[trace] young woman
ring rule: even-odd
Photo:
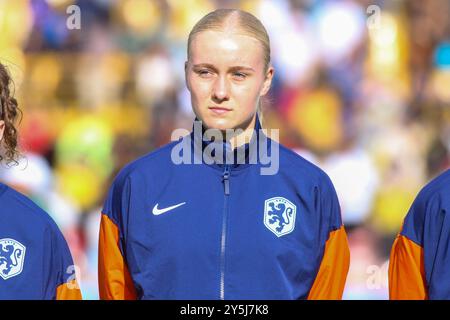
[[[82,299],[75,277],[75,270],[68,246],[60,231],[48,214],[41,209],[25,196],[5,185],[0,182],[0,299],[12,299],[16,300],[27,299]],[[16,99],[12,97],[10,89],[11,79],[5,67],[0,63],[0,160],[7,163],[16,161],[17,155],[17,132],[15,125],[19,111]]]
[[[188,59],[185,65],[186,81],[196,119],[192,133],[137,160],[125,167],[115,179],[104,206],[100,231],[99,256],[99,286],[101,299],[341,299],[349,264],[349,253],[346,235],[342,224],[338,200],[331,181],[321,170],[264,135],[257,115],[261,97],[268,92],[274,72],[270,62],[269,38],[262,23],[251,14],[239,10],[221,9],[207,14],[193,27],[188,40]]]
[[[450,219],[450,170],[447,170],[422,189],[413,203],[404,221],[403,226],[392,247],[389,269],[389,283],[390,299],[411,299],[415,300],[428,299],[450,299]]]

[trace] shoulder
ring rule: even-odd
[[[128,197],[132,194],[139,196],[148,188],[153,181],[159,181],[161,176],[171,172],[173,164],[171,160],[171,151],[178,141],[173,142],[165,145],[147,154],[136,159],[123,167],[115,177],[111,185],[110,184],[108,195],[104,204],[104,213],[110,212],[112,207],[120,207],[123,201],[128,201]]]
[[[425,226],[426,225],[427,230],[433,230],[440,227],[443,222],[441,215],[441,211],[450,209],[450,170],[447,171],[436,177],[421,189],[411,206],[406,216],[402,230],[402,234],[407,236],[416,242],[421,243]]]
[[[332,182],[328,175],[320,168],[316,165],[307,160],[297,153],[279,143],[280,161],[280,169],[285,173],[298,178],[301,182],[308,182],[313,185],[322,188],[329,190],[334,192],[334,187]]]
[[[29,226],[29,229],[35,232],[51,231],[53,233],[60,234],[60,230],[52,218],[41,208],[28,197],[10,187],[0,183],[0,200],[2,209],[10,221],[17,221],[18,224],[25,226]]]
[[[179,141],[173,141],[146,154],[140,157],[126,165],[122,168],[118,174],[115,179],[115,183],[119,183],[121,184],[125,183],[127,179],[144,175],[150,175],[160,171],[169,170],[172,163],[171,159],[172,149]]]
[[[443,202],[441,201],[448,197],[450,193],[450,170],[447,171],[436,177],[426,184],[420,191],[412,204],[410,212],[416,214],[425,214],[425,213],[430,206],[434,206],[434,204]]]
[[[450,193],[450,168],[448,170],[431,180],[419,193],[417,197],[417,201],[420,202],[426,201],[431,199],[435,199],[441,197]]]
[[[292,150],[280,145],[280,172],[284,179],[288,179],[290,185],[295,185],[298,193],[302,195],[303,201],[311,201],[311,208],[315,208],[314,213],[319,213],[314,215],[318,222],[322,223],[326,220],[328,224],[323,225],[323,230],[327,232],[327,237],[329,232],[339,229],[342,225],[341,215],[339,202],[335,188],[329,176],[320,168]]]

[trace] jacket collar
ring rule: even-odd
[[[212,141],[205,137],[205,128],[197,117],[194,121],[193,128],[191,134],[191,144],[193,149],[194,163],[202,163],[223,170],[226,165],[231,169],[242,169],[248,167],[249,165],[258,163],[259,159],[260,140],[265,139],[270,140],[265,135],[262,130],[258,115],[256,115],[254,131],[250,140],[251,141],[232,150],[231,145],[228,141]],[[269,141],[264,146],[269,147]]]

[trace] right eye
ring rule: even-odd
[[[204,78],[206,78],[210,76],[211,75],[213,74],[208,70],[199,70],[198,69],[197,74],[200,76]]]

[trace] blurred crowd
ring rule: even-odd
[[[391,245],[416,194],[423,185],[450,166],[450,0],[370,0],[121,0],[0,0],[0,62],[6,64],[14,78],[15,90],[23,116],[20,125],[20,144],[23,157],[17,166],[0,168],[0,180],[26,194],[51,214],[65,235],[77,265],[84,299],[97,299],[97,245],[100,214],[105,194],[112,179],[125,164],[170,141],[172,131],[177,128],[190,129],[194,118],[184,79],[184,66],[188,32],[202,16],[218,7],[243,8],[259,17],[270,35],[275,76],[270,95],[264,99],[263,127],[280,129],[280,141],[320,167],[330,176],[337,190],[350,244],[351,262],[344,299],[387,299],[387,269]]]

